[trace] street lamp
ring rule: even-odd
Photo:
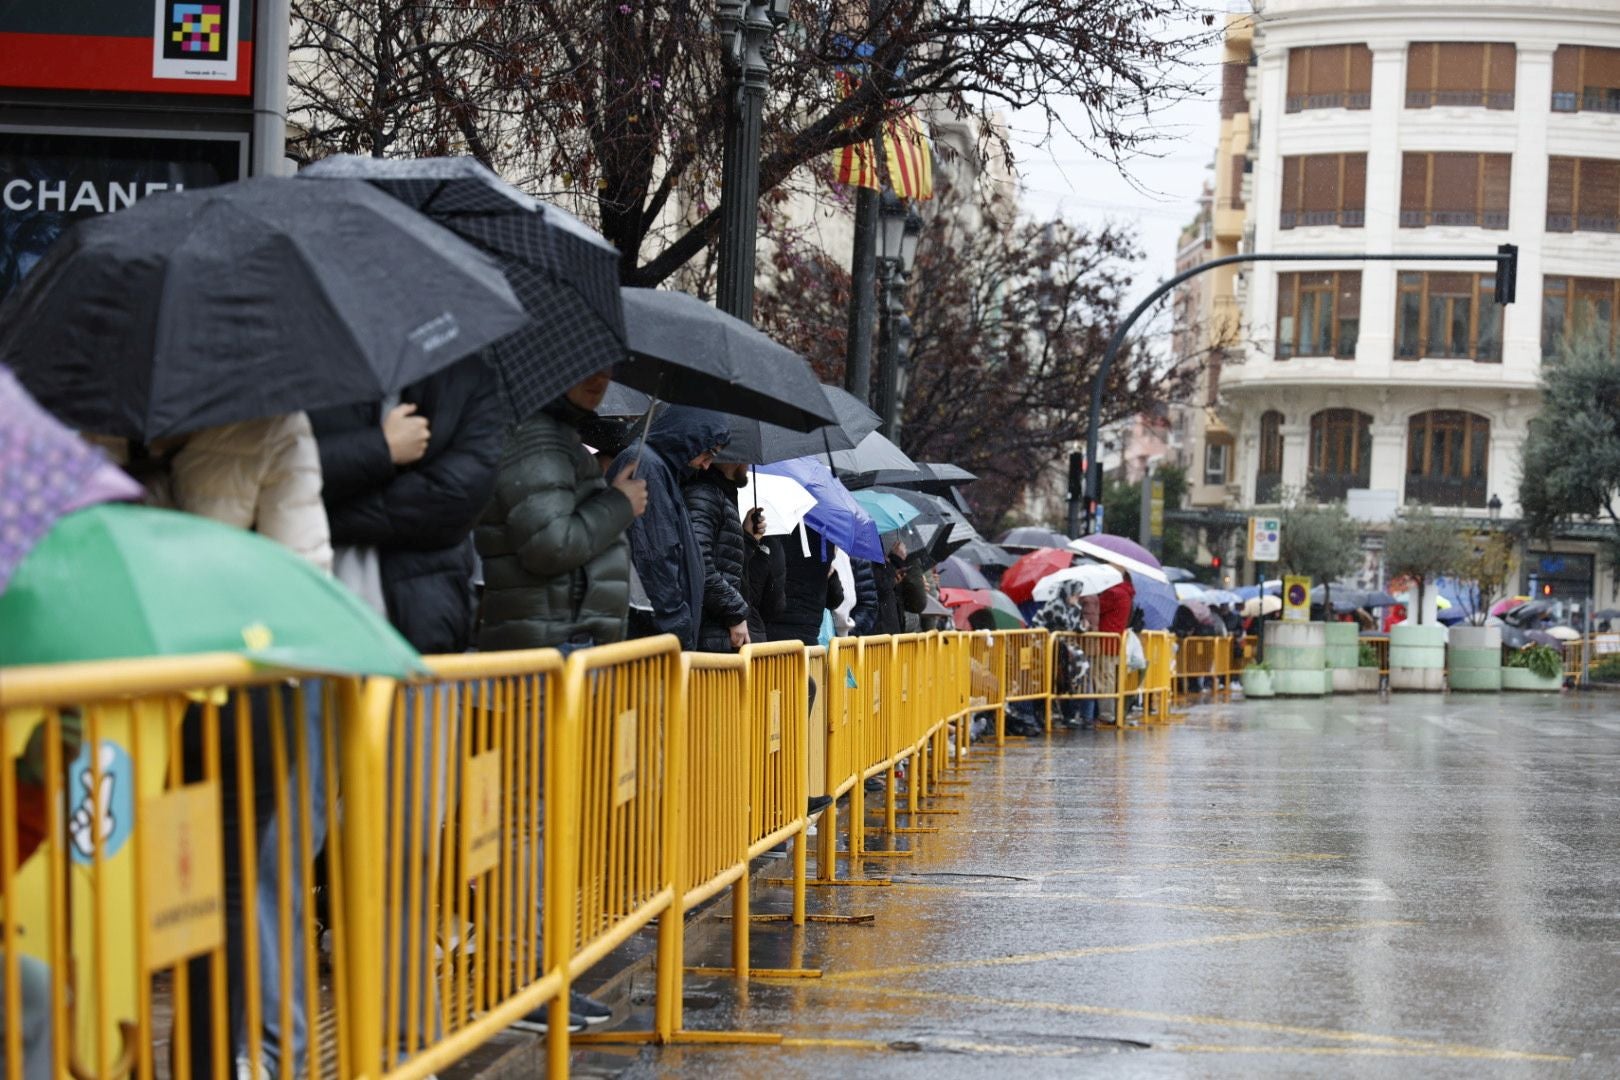
[[[753,310],[759,192],[760,136],[764,103],[773,58],[770,39],[789,20],[790,0],[719,0],[715,22],[721,36],[723,61],[729,78],[722,167],[718,307],[736,317],[751,323]]]
[[[885,189],[880,201],[879,214],[877,275],[882,286],[880,297],[879,415],[882,422],[879,430],[892,441],[898,441],[901,409],[900,354],[909,350],[910,322],[904,315],[904,292],[914,265],[922,224],[921,216],[891,190]]]
[[[1494,522],[1499,519],[1502,508],[1502,503],[1498,496],[1493,493],[1487,505],[1490,520]]]

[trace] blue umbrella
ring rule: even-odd
[[[863,490],[850,493],[856,502],[869,514],[880,534],[895,532],[919,517],[920,511],[907,501],[895,495],[869,490]]]
[[[1136,605],[1143,611],[1145,628],[1149,630],[1164,630],[1171,626],[1179,602],[1172,586],[1141,575],[1133,575]]]
[[[884,550],[873,519],[843,484],[834,477],[826,465],[814,458],[800,458],[759,466],[758,472],[788,477],[800,483],[816,500],[816,505],[805,516],[805,521],[827,540],[854,556],[877,562],[885,562]]]
[[[1269,580],[1258,586],[1244,586],[1234,590],[1237,596],[1245,601],[1258,598],[1264,591],[1264,595],[1281,595],[1281,580]]]
[[[1192,571],[1179,567],[1163,567],[1163,572],[1172,584],[1195,581],[1196,576]]]

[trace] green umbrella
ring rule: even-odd
[[[1004,593],[998,590],[991,590],[989,594],[991,615],[997,629],[1019,629],[1027,626],[1016,603]]]
[[[110,503],[63,516],[20,564],[0,600],[0,662],[16,665],[216,652],[237,652],[263,665],[327,673],[405,676],[426,671],[417,653],[383,618],[343,587],[282,546],[255,534],[193,515]]]

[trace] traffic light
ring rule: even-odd
[[[1219,570],[1222,566],[1222,557],[1218,554],[1212,556],[1210,565],[1212,569]]]
[[[1551,597],[1553,590],[1553,586],[1549,583],[1544,583],[1541,587],[1541,594],[1544,596]]]
[[[1518,245],[1504,243],[1498,246],[1499,256],[1495,278],[1495,300],[1497,304],[1512,304],[1516,297],[1516,282],[1518,263]]]
[[[1068,491],[1070,498],[1081,498],[1084,494],[1084,453],[1080,451],[1074,451],[1069,454],[1068,471]]]

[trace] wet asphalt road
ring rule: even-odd
[[[1592,695],[1403,696],[1199,705],[1173,727],[1069,733],[980,753],[965,799],[938,803],[963,813],[928,818],[941,832],[909,837],[914,857],[869,864],[873,874],[893,871],[893,888],[813,890],[812,911],[875,914],[872,926],[759,927],[755,935],[755,964],[820,966],[822,979],[733,981],[688,977],[688,1027],[783,1031],[792,1046],[674,1048],[582,1055],[580,1075],[809,1078],[860,1077],[1620,1077],[1620,695]],[[758,892],[755,911],[786,908],[782,893]],[[721,952],[688,963],[725,963]]]

